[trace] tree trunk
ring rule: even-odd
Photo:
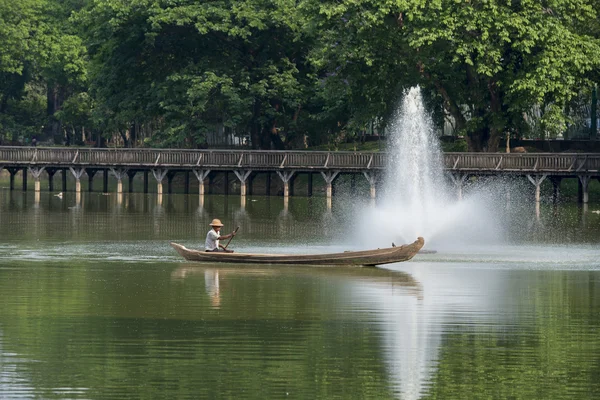
[[[253,116],[251,124],[251,141],[252,149],[261,149],[261,128],[259,120],[261,104],[260,100],[256,99],[254,103],[253,110]]]
[[[131,147],[130,142],[130,140],[127,134],[127,130],[123,130],[119,129],[118,132],[121,137],[123,141],[123,145],[126,149],[127,148]]]
[[[450,96],[448,92],[444,86],[439,80],[432,77],[429,73],[425,72],[425,68],[423,63],[419,61],[417,66],[422,76],[432,83],[443,100],[443,106],[446,111],[454,118],[455,122],[455,129],[459,131],[463,130],[466,126],[466,119],[461,111],[459,106],[454,99]]]
[[[131,125],[129,131],[129,132],[130,147],[136,147],[136,143],[138,134],[138,126],[136,122],[134,121]]]
[[[502,101],[499,93],[496,87],[496,83],[491,80],[488,84],[488,88],[490,95],[490,117],[489,139],[486,147],[488,152],[497,152],[499,148],[499,144],[502,133],[504,129],[504,125],[502,121]]]
[[[54,115],[60,108],[62,101],[60,94],[60,89],[58,85],[50,82],[47,85],[47,115],[48,121],[44,132],[46,137],[51,137],[55,144],[59,145],[63,143],[63,134],[60,121],[57,120]]]
[[[480,128],[475,131],[467,133],[466,138],[467,143],[469,152],[481,152],[485,151],[485,144],[487,140],[488,133],[486,129]]]

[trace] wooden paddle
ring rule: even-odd
[[[226,249],[232,240],[234,236],[232,235],[227,243],[224,248],[225,249]],[[237,233],[238,229],[239,231],[240,226],[237,226],[235,230],[234,229],[234,233]]]

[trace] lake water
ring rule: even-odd
[[[499,241],[430,240],[426,246],[437,253],[418,255],[411,261],[378,268],[348,268],[206,265],[184,262],[169,246],[170,240],[200,248],[212,218],[222,218],[225,232],[242,227],[230,246],[239,251],[295,253],[330,252],[365,246],[361,238],[374,237],[386,248],[394,238],[377,233],[377,227],[354,227],[355,211],[348,211],[342,199],[334,199],[331,212],[323,198],[291,198],[287,207],[282,198],[250,197],[243,208],[237,196],[206,196],[201,206],[198,196],[166,195],[159,206],[155,195],[129,194],[122,196],[83,193],[79,204],[72,192],[61,199],[44,191],[37,202],[34,193],[0,190],[0,398],[87,399],[238,399],[335,399],[600,399],[600,215],[596,204],[585,211],[574,205],[542,206],[538,216],[531,204],[505,210],[507,224]]]

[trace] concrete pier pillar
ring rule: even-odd
[[[542,174],[540,175],[527,175],[528,180],[535,186],[535,201],[538,202],[540,201],[540,196],[541,188],[540,190],[541,185],[546,178],[548,174]]]
[[[252,171],[250,170],[247,171],[243,170],[234,170],[234,172],[237,177],[240,181],[240,195],[244,197],[246,196],[246,186],[247,180],[250,175]]]
[[[307,195],[308,197],[312,197],[313,193],[313,174],[314,173],[310,172],[308,174],[308,182]]]
[[[468,178],[468,174],[456,173],[451,173],[447,175],[451,178],[450,179],[456,188],[457,192],[457,198],[462,201],[464,183],[466,182]]]
[[[117,194],[122,194],[123,192],[123,186],[122,181],[127,175],[127,169],[121,168],[116,169],[114,168],[110,168],[110,171],[117,180]]]
[[[378,180],[378,176],[375,172],[371,172],[363,171],[363,174],[369,183],[370,185],[370,198],[375,200],[376,196],[376,185]]]
[[[197,177],[199,184],[199,194],[200,196],[204,196],[205,192],[205,188],[204,181],[208,175],[211,171],[212,170],[194,169],[193,172],[196,177]]]
[[[85,171],[85,169],[83,168],[78,168],[76,169],[72,167],[69,167],[69,169],[75,178],[76,180],[76,186],[75,190],[77,194],[81,192],[81,177]]]
[[[152,169],[152,172],[157,182],[157,195],[158,193],[161,197],[163,192],[163,187],[162,183],[168,171],[167,169]],[[160,203],[162,203],[162,197],[161,199]]]
[[[35,192],[40,192],[41,188],[40,178],[43,171],[44,171],[45,167],[29,167],[28,170],[34,178],[34,188]]]
[[[590,176],[582,175],[581,175],[577,178],[579,178],[579,182],[581,190],[581,197],[580,202],[584,203],[582,204],[587,204],[589,200],[589,190]]]
[[[280,177],[283,182],[284,186],[284,198],[288,198],[290,194],[289,187],[289,183],[295,171],[291,170],[293,171],[277,171],[278,176]]]
[[[327,172],[321,172],[322,175],[326,183],[326,197],[330,200],[333,194],[333,182],[338,175],[339,175],[339,171],[329,171]]]

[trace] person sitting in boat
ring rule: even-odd
[[[222,251],[230,253],[234,251],[227,249],[222,245],[218,242],[222,239],[228,239],[236,235],[235,231],[227,235],[221,235],[220,232],[221,228],[224,226],[219,219],[213,219],[213,221],[209,224],[212,228],[207,234],[205,242],[205,252],[215,252]]]

